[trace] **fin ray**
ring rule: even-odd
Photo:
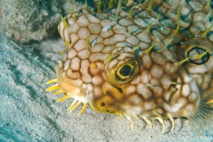
[[[213,125],[212,120],[213,122],[213,92],[209,92],[211,93],[204,94],[201,97],[201,99],[199,103],[199,107],[196,113],[189,118],[190,124],[192,128],[193,131],[200,135],[213,135],[213,128],[212,130]]]

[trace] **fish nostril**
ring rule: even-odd
[[[104,104],[102,101],[101,106],[105,106],[105,102]]]

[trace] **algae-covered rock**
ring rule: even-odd
[[[79,3],[74,0],[44,0],[46,1],[40,0],[2,0],[4,1],[0,1],[1,3],[1,29],[8,35],[6,36],[15,37],[18,41],[23,42],[27,42],[31,40],[40,40],[47,36],[52,34],[53,33],[57,30],[57,26],[60,20],[60,15],[61,13],[64,17],[67,13],[70,13],[72,9],[76,10],[82,8],[83,8],[83,3]]]
[[[0,85],[0,141],[5,142],[85,142],[150,142],[173,141],[177,142],[200,141],[212,141],[213,136],[198,136],[192,133],[188,120],[183,120],[175,119],[175,129],[169,133],[171,124],[169,120],[165,120],[167,134],[161,134],[162,125],[157,120],[152,122],[153,126],[152,130],[141,118],[139,121],[134,121],[134,129],[130,131],[130,125],[127,119],[120,120],[119,116],[108,114],[103,114],[95,112],[92,108],[88,107],[82,115],[78,117],[78,114],[82,106],[71,113],[67,110],[72,102],[73,100],[69,99],[60,104],[55,101],[62,97],[62,94],[54,95],[51,93],[44,91],[50,86],[45,84],[49,80],[55,78],[55,73],[53,67],[62,56],[56,52],[64,50],[64,43],[62,39],[57,37],[52,37],[38,43],[25,45],[22,44],[7,38],[0,32]]]

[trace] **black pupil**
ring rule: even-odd
[[[120,71],[120,74],[123,76],[129,76],[131,73],[131,67],[128,65],[126,65],[122,67]]]

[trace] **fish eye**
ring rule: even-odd
[[[186,52],[186,56],[188,57],[192,57],[190,58],[189,59],[190,63],[198,65],[204,64],[209,60],[210,56],[209,52],[205,49],[206,48],[202,46],[198,46],[194,45],[195,46],[191,46],[191,48]],[[202,54],[204,54],[201,58],[197,58],[195,57]],[[194,56],[195,58],[193,58]]]
[[[136,65],[137,66],[134,61],[130,61],[128,62],[123,64],[117,67],[115,72],[115,76],[116,80],[120,81],[118,82],[124,82],[122,83],[126,82],[125,83],[129,81],[127,80],[130,80],[135,73],[135,70],[137,70],[136,67],[137,69]]]
[[[141,72],[142,66],[142,62],[140,57],[133,53],[121,53],[119,54],[113,58],[106,64],[105,68],[105,72],[106,78],[110,83],[116,87],[119,87],[120,85],[125,84],[133,80],[133,78],[137,75],[140,70]]]

